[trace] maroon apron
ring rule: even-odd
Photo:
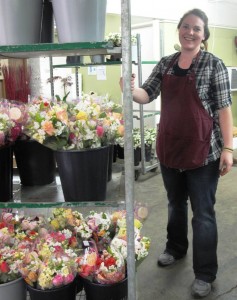
[[[197,168],[203,165],[209,152],[211,135],[213,124],[213,120],[204,108],[202,104],[196,89],[194,65],[189,75],[183,76],[167,75],[168,71],[174,64],[177,58],[177,55],[171,62],[166,70],[162,79],[161,92],[161,115],[157,139],[157,154],[161,163],[167,167],[179,169],[192,169]],[[197,64],[198,58],[197,56],[195,65]]]

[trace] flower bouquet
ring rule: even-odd
[[[152,145],[156,140],[156,128],[152,128],[146,127],[144,131],[144,141],[146,145]]]
[[[19,231],[17,225],[19,220],[13,216],[13,214],[6,212],[2,212],[0,218],[0,284],[10,282],[15,280],[21,277],[19,270],[25,251],[25,247],[21,244],[22,240],[22,236]]]
[[[81,256],[77,258],[78,268],[78,272],[80,276],[95,283],[106,284],[117,283],[125,278],[126,268],[124,260],[120,252],[112,246],[108,246],[99,252],[94,241],[91,240],[84,243],[84,252]]]
[[[151,160],[152,156],[152,149],[154,144],[156,140],[157,132],[156,128],[145,128],[144,133],[145,152],[145,158],[148,163]]]
[[[107,247],[107,249],[104,249],[97,259],[97,269],[95,273],[95,281],[101,284],[109,284],[116,283],[121,281],[125,278],[126,274],[126,268],[124,259],[122,255],[118,249],[114,248],[112,245]]]
[[[75,260],[77,256],[76,249],[77,244],[72,242],[72,231],[64,229],[66,230],[47,232],[47,229],[42,235],[41,231],[39,238],[33,242],[33,246],[31,250],[27,251],[24,256],[20,268],[21,275],[29,286],[39,290],[50,290],[64,286],[65,286],[73,282],[77,274],[77,270]]]
[[[12,246],[7,245],[0,248],[0,295],[1,299],[8,300],[17,299],[22,300],[26,300],[27,295],[26,294],[26,287],[25,283],[20,274],[19,270],[22,260],[24,256],[24,252],[22,249],[18,249],[17,244]]]
[[[141,221],[135,217],[134,222],[134,232],[135,250],[135,254],[136,266],[140,265],[141,263],[148,254],[148,251],[150,247],[150,238],[142,236],[141,231],[143,225]],[[111,244],[114,248],[119,250],[125,260],[126,260],[127,256],[127,238],[126,219],[124,215],[122,217],[117,219],[117,224],[116,233],[115,237],[112,239]]]
[[[26,120],[26,107],[23,103],[15,101],[0,100],[0,147],[5,146],[6,146],[12,143],[19,137],[22,132],[22,126],[25,124]]]
[[[110,33],[106,36],[105,41],[110,42],[112,43],[114,47],[121,47],[122,43],[122,37],[120,32],[113,32],[115,33]],[[131,42],[134,46],[137,42],[136,35],[131,35]]]
[[[85,216],[78,211],[70,208],[55,208],[47,219],[40,216],[34,216],[20,215],[7,212],[3,212],[0,219],[0,282],[22,277],[27,284],[32,300],[32,293],[42,293],[41,297],[46,293],[54,293],[61,298],[63,290],[70,287],[70,293],[75,296],[77,282],[82,281],[88,295],[92,287],[101,288],[101,295],[111,289],[116,294],[119,290],[126,295],[127,278],[126,280],[127,241],[126,218],[126,210],[120,210],[112,213],[91,211]],[[150,239],[141,235],[141,231],[146,214],[140,212],[142,204],[134,211],[135,215],[134,225],[135,231],[135,260],[139,263],[147,256],[150,244]]]
[[[44,260],[42,260],[42,257],[38,256],[37,252],[30,252],[24,257],[23,262],[23,267],[20,269],[23,277],[27,283],[37,289],[47,290],[60,287],[66,285],[70,283],[75,279],[76,275],[75,260],[68,255],[64,254],[60,256],[58,256],[51,254],[51,256]]]
[[[28,112],[29,116],[25,128],[24,132],[28,135],[42,144],[54,150],[73,150],[93,148],[97,148],[107,144],[117,136],[123,133],[122,114],[117,113],[119,105],[115,105],[105,97],[99,97],[93,93],[92,95],[86,94],[80,98],[70,102],[62,101],[59,96],[58,98],[52,101],[40,97],[31,101],[28,106]]]
[[[24,132],[31,137],[43,145],[55,151],[54,153],[57,164],[65,201],[104,201],[106,196],[106,191],[107,183],[109,146],[114,137],[118,135],[122,132],[123,125],[120,119],[122,115],[118,113],[118,105],[112,105],[111,101],[107,101],[106,97],[100,97],[94,94],[87,94],[78,99],[68,102],[57,99],[50,101],[42,98],[34,100],[28,106],[29,117]],[[80,164],[80,168],[76,167]]]
[[[48,221],[50,226],[54,231],[59,230],[69,229],[72,233],[71,242],[72,243],[75,238],[76,240],[80,247],[83,245],[81,245],[83,240],[88,240],[90,239],[92,235],[92,231],[81,213],[76,210],[60,208],[55,208],[52,212],[52,216],[48,218]]]
[[[111,53],[110,59],[106,59],[109,61],[120,61],[122,57],[121,53],[116,53],[116,48],[121,47],[122,45],[122,37],[120,32],[116,32],[114,33],[110,33],[106,36],[105,41],[112,44],[115,48],[115,51],[112,55]],[[137,39],[136,35],[131,35],[132,54],[132,60],[135,61],[136,61],[137,55]]]
[[[33,139],[46,146],[53,149],[60,149],[67,145],[68,137],[69,139],[68,119],[68,115],[67,111],[68,105],[64,102],[51,101],[44,98],[40,97],[32,100],[28,105],[28,117],[27,122],[24,129],[24,133],[29,136]]]
[[[21,275],[19,271],[19,267],[22,261],[24,254],[21,250],[17,249],[17,245],[11,246],[11,248],[9,245],[2,247],[0,250],[0,284],[12,281],[17,279],[21,277]]]
[[[104,212],[98,213],[92,210],[86,218],[86,222],[92,232],[93,241],[94,240],[99,251],[106,248],[109,244],[111,240],[111,235],[113,231],[110,214]]]

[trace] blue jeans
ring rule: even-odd
[[[188,206],[187,202],[189,197],[193,214],[192,220],[193,238],[193,266],[195,278],[208,282],[215,281],[218,266],[217,261],[217,227],[214,206],[216,201],[215,197],[219,176],[219,159],[217,161],[196,169],[183,171],[165,167],[164,165],[161,165],[161,170],[164,183],[167,192],[168,202],[168,214],[167,237],[166,251],[178,259],[186,255],[188,248]]]

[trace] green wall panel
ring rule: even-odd
[[[121,75],[121,65],[117,65],[113,66],[106,66],[106,80],[97,80],[97,75],[88,75],[88,68],[86,67],[80,68],[78,72],[82,74],[82,89],[84,93],[89,93],[87,92],[94,91],[99,95],[103,95],[108,94],[116,103],[121,103],[121,91],[119,85],[119,79]],[[105,35],[106,36],[111,32],[120,32],[121,24],[121,16],[114,14],[107,14],[106,18],[106,22]]]

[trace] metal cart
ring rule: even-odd
[[[148,164],[146,163],[145,154],[145,147],[144,132],[145,130],[144,119],[147,118],[153,117],[160,114],[160,111],[152,110],[146,110],[144,109],[142,104],[139,105],[139,110],[133,110],[134,114],[138,112],[138,116],[133,114],[133,118],[135,118],[140,121],[141,143],[141,161],[139,165],[140,166],[134,166],[135,174],[135,180],[137,180],[141,172],[144,176],[147,172],[152,171],[156,171],[159,166],[159,163],[157,159],[156,153],[155,151],[154,155],[151,160]],[[142,70],[141,49],[141,44],[140,35],[138,34],[136,35],[137,41],[137,55],[138,77],[138,85],[141,86],[142,84]]]

